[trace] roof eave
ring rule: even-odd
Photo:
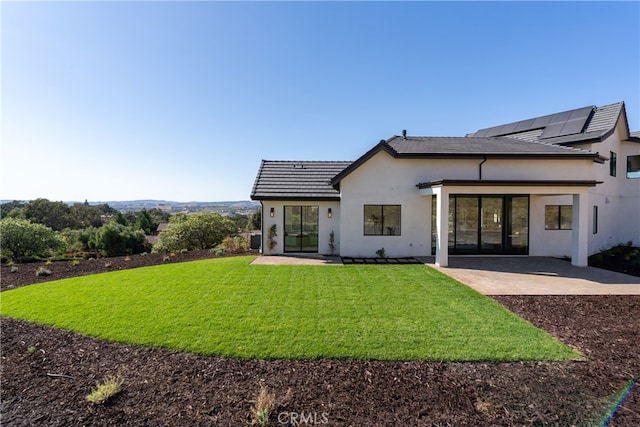
[[[424,189],[433,187],[449,185],[464,186],[521,186],[555,186],[553,187],[564,186],[591,187],[604,183],[602,181],[588,180],[509,180],[461,180],[442,179],[429,182],[415,184],[418,189]]]
[[[269,201],[340,201],[340,195],[332,196],[309,197],[301,196],[277,196],[273,195],[267,196],[256,196],[252,195],[252,200]]]

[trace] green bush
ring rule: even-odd
[[[234,223],[228,218],[216,213],[209,213],[204,212],[191,215],[174,215],[171,219],[166,230],[160,233],[158,243],[153,247],[154,252],[163,252],[187,250],[199,250],[213,248],[220,244],[225,237],[235,234],[236,231]]]
[[[52,229],[41,224],[35,224],[23,219],[6,218],[0,221],[1,251],[3,258],[10,258],[14,260],[19,261],[27,257],[43,257],[51,255],[55,251],[65,248],[65,244]]]
[[[125,226],[113,221],[99,228],[94,237],[93,244],[104,256],[111,257],[144,252],[146,248],[145,246],[146,236],[142,230],[136,230],[132,227]]]
[[[52,273],[51,271],[43,267],[39,267],[36,271],[35,275],[38,277],[50,276]]]

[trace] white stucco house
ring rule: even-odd
[[[569,256],[575,266],[586,266],[589,255],[618,244],[630,241],[640,245],[640,132],[629,132],[624,102],[599,107],[591,106],[479,130],[462,137],[429,137],[401,135],[382,140],[355,161],[262,161],[250,197],[262,203],[263,253],[270,254],[309,252],[354,257],[375,257],[377,250],[384,248],[386,256],[397,257],[435,255],[436,264],[446,266],[451,255]],[[277,235],[272,237],[273,250],[268,250],[269,228],[274,225]]]

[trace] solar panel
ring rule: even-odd
[[[550,124],[546,126],[541,136],[540,137],[541,139],[546,138],[548,138],[560,136],[565,123],[561,122],[562,123],[556,123]]]
[[[550,123],[552,116],[553,115],[549,115],[545,116],[539,117],[535,119],[530,129],[535,129],[542,128],[546,126]]]
[[[532,129],[532,127],[531,127],[535,120],[533,119],[528,119],[530,120],[525,120],[518,122],[514,132],[522,132],[527,131]]]
[[[578,109],[556,114],[554,114],[549,125],[545,127],[543,132],[540,137],[542,139],[576,134],[582,132],[585,125],[593,110],[593,107],[585,107]]]
[[[506,135],[516,133],[525,132],[531,130],[545,128],[540,138],[549,138],[580,133],[584,127],[594,108],[590,106],[535,118],[510,123],[503,125],[482,129],[475,133],[475,137],[489,137]]]
[[[579,120],[573,120],[566,122],[562,130],[561,135],[565,136],[566,135],[571,135],[576,134],[582,132],[586,120],[582,119],[577,119]]]

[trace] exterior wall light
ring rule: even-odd
[[[271,207],[270,210],[270,217],[274,217],[275,213],[274,212],[274,207]]]
[[[332,218],[332,208],[328,208],[328,218]]]

